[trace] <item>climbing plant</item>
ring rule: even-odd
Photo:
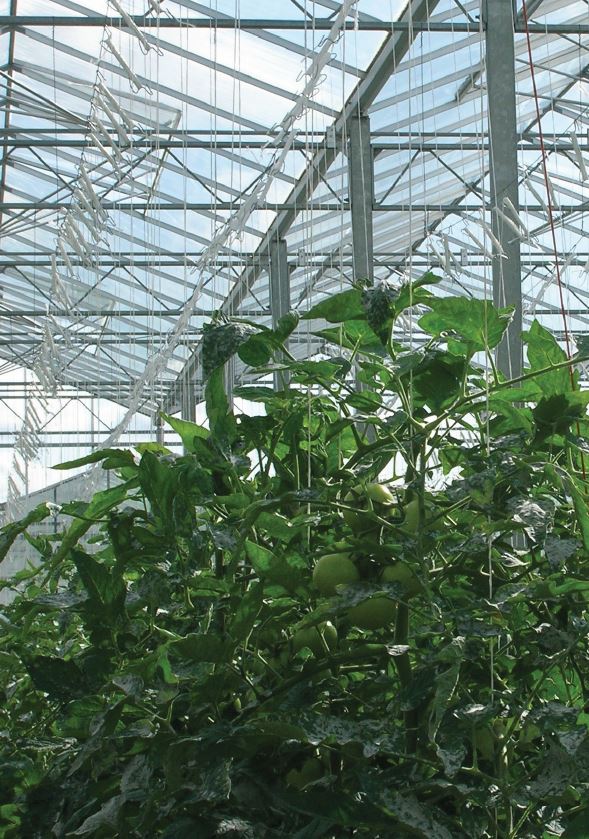
[[[103,450],[58,468],[100,463],[118,482],[86,503],[68,503],[60,510],[72,523],[56,536],[34,536],[27,529],[52,512],[44,504],[0,532],[2,554],[23,533],[38,553],[38,563],[3,584],[16,594],[1,616],[2,730],[0,837],[33,837],[323,837],[586,837],[589,820],[589,621],[589,515],[587,511],[588,391],[580,389],[575,365],[588,357],[584,346],[570,362],[551,334],[535,321],[525,335],[527,371],[509,382],[496,370],[492,358],[512,315],[485,302],[434,294],[437,278],[430,275],[397,289],[359,284],[319,304],[304,317],[329,323],[317,333],[333,351],[322,359],[294,360],[286,346],[298,318],[288,314],[274,331],[244,320],[225,318],[208,325],[204,341],[208,427],[165,416],[185,446],[181,457],[153,442],[131,451]],[[282,370],[283,390],[255,384],[237,389],[236,395],[260,406],[258,416],[232,412],[223,388],[223,366],[235,352],[259,378]],[[400,340],[397,326],[411,308],[424,341]]]

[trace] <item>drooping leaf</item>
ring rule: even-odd
[[[225,388],[225,382],[222,368],[217,368],[209,377],[205,390],[206,409],[212,436],[217,440],[232,440],[235,436],[236,432],[235,419],[231,411]]]
[[[205,380],[216,370],[222,367],[238,350],[241,345],[251,336],[257,334],[257,330],[251,325],[239,322],[229,322],[220,324],[210,323],[203,326],[202,347],[202,360],[203,376]]]
[[[24,518],[19,521],[5,525],[0,531],[0,560],[4,559],[8,551],[18,536],[26,530],[29,526],[39,523],[52,514],[51,508],[45,501],[31,510]]]
[[[52,468],[56,470],[65,470],[102,461],[105,461],[104,468],[112,469],[133,466],[135,462],[131,451],[119,449],[105,449],[96,451],[77,459],[54,465]]]

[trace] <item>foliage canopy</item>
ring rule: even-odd
[[[536,322],[525,336],[529,369],[517,381],[507,382],[494,369],[491,351],[500,341],[511,313],[480,302],[433,296],[428,276],[401,289],[354,287],[307,313],[331,324],[318,333],[336,350],[330,359],[295,361],[284,346],[297,318],[289,314],[274,331],[231,319],[209,326],[205,341],[209,429],[169,417],[185,446],[183,457],[152,443],[132,452],[105,450],[69,465],[100,462],[120,479],[117,486],[61,510],[73,521],[63,533],[47,538],[27,534],[27,528],[51,513],[44,505],[0,532],[2,556],[23,531],[39,553],[39,563],[5,584],[19,589],[1,618],[0,665],[4,687],[2,785],[9,792],[0,808],[0,837],[71,837],[324,837],[583,837],[589,818],[589,620],[589,522],[584,457],[589,437],[586,391],[572,390],[568,361],[552,336]],[[261,374],[280,368],[288,384],[280,392],[260,385],[239,388],[237,394],[264,406],[260,416],[233,415],[223,389],[223,365],[234,351]],[[325,597],[312,584],[313,567],[327,553],[353,561],[360,577]],[[418,347],[391,339],[394,321],[417,304],[428,340]],[[384,481],[392,495],[369,488]]]

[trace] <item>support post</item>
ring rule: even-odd
[[[270,278],[270,304],[272,320],[272,327],[276,328],[281,317],[288,313],[291,307],[290,286],[290,279],[287,255],[287,246],[285,238],[280,238],[271,245],[269,270]],[[288,374],[284,371],[276,371],[274,375],[274,389],[279,390],[288,387]]]
[[[370,119],[366,114],[358,113],[352,116],[349,125],[348,173],[349,195],[352,225],[353,273],[354,280],[368,280],[372,283],[374,279],[373,226],[374,186],[374,173],[373,158],[370,137]],[[361,424],[360,429],[370,443],[375,440],[374,426],[367,424]],[[359,392],[365,389],[363,383],[356,378],[356,389]],[[360,368],[356,367],[356,377]]]
[[[514,30],[514,0],[486,0],[484,8],[486,29],[486,69],[488,104],[489,157],[491,205],[505,213],[505,198],[509,199],[515,208],[519,209],[518,171],[517,158],[518,140],[516,106]],[[494,246],[493,270],[493,295],[495,306],[515,306],[514,317],[497,351],[497,366],[505,376],[514,377],[521,373],[523,364],[522,339],[522,296],[520,240],[497,212],[492,209],[492,230],[502,249],[502,255]]]
[[[193,383],[185,379],[181,391],[181,419],[192,422],[196,422],[196,389]]]
[[[155,419],[156,442],[161,445],[165,444],[164,443],[164,433],[163,420],[159,411],[159,409]]]
[[[349,126],[348,172],[349,194],[351,209],[353,254],[353,267],[354,279],[366,279],[373,280],[373,227],[374,185],[373,160],[370,139],[370,121],[368,115],[358,114],[351,118]]]

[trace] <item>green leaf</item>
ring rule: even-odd
[[[589,514],[587,502],[578,487],[577,483],[574,479],[570,478],[568,487],[572,497],[578,524],[581,532],[581,537],[585,551],[589,552]]]
[[[205,397],[206,409],[212,436],[218,440],[233,440],[236,434],[235,418],[231,412],[225,388],[223,369],[219,368],[213,372],[208,381],[205,390]]]
[[[52,561],[56,563],[62,560],[97,520],[128,497],[129,489],[136,487],[136,479],[132,480],[95,494],[90,503],[86,506],[83,519],[74,521],[63,537],[59,548],[55,553]]]
[[[313,334],[332,344],[351,350],[357,349],[364,353],[369,353],[381,356],[384,354],[382,343],[376,336],[373,331],[366,322],[358,320],[350,320],[343,326],[332,327],[312,333]]]
[[[294,589],[299,582],[301,574],[299,570],[291,566],[285,558],[278,557],[266,548],[247,539],[245,545],[247,555],[254,569],[260,578],[269,582],[280,585],[289,590]]]
[[[238,356],[245,364],[255,368],[268,364],[272,357],[274,346],[271,336],[264,333],[261,333],[250,336],[248,340],[241,344],[237,351]]]
[[[564,362],[567,358],[565,351],[559,346],[553,334],[534,320],[529,331],[523,333],[523,339],[527,346],[527,354],[531,372]],[[534,381],[547,397],[570,393],[573,389],[569,368],[563,368],[549,372],[537,377]]]
[[[582,812],[577,814],[571,821],[565,817],[564,822],[566,826],[565,832],[561,834],[561,839],[588,839],[589,835],[589,830],[588,826],[589,822],[589,815],[587,811],[589,809],[589,805],[585,805]]]
[[[179,471],[173,469],[170,463],[148,450],[143,455],[140,462],[138,475],[141,487],[146,497],[149,501],[153,512],[160,520],[164,527],[172,530],[174,526],[173,517],[173,507],[175,498],[178,491]]]
[[[96,608],[104,621],[108,623],[113,623],[123,615],[126,592],[126,586],[121,576],[116,573],[116,568],[110,569],[88,554],[78,549],[72,549],[71,555],[83,585],[88,595],[89,599]]]
[[[52,511],[45,501],[34,508],[21,520],[4,526],[0,531],[0,560],[4,559],[8,551],[18,536],[26,530],[31,525],[42,521],[50,515]]]
[[[256,519],[256,525],[268,533],[273,537],[284,542],[289,542],[297,532],[297,529],[292,526],[285,517],[275,513],[261,512]]]
[[[103,804],[99,811],[86,818],[80,827],[76,830],[71,832],[69,835],[74,836],[85,836],[89,834],[97,835],[105,829],[118,832],[117,828],[119,813],[126,799],[121,795],[117,795]]]
[[[428,304],[432,310],[420,319],[419,326],[432,336],[440,336],[444,333],[450,333],[461,337],[468,345],[471,353],[493,348],[498,345],[513,316],[513,308],[498,309],[489,301],[470,299],[463,297],[450,297],[448,298],[432,298]]]
[[[233,643],[210,634],[190,634],[179,640],[170,642],[170,650],[173,654],[185,660],[199,662],[213,662],[218,663],[230,661],[234,647]]]
[[[281,317],[280,318],[276,326],[272,331],[272,333],[276,341],[283,344],[296,328],[299,322],[299,315],[295,312],[288,312]]]
[[[202,346],[202,361],[203,377],[206,381],[214,371],[222,369],[223,365],[237,352],[241,345],[253,335],[257,334],[257,329],[250,325],[239,322],[231,322],[220,324],[207,324],[203,327]]]
[[[365,320],[365,314],[362,302],[362,293],[360,289],[353,288],[329,297],[314,306],[306,313],[302,315],[302,320],[317,319],[323,319],[331,323],[339,323],[351,320]]]
[[[569,390],[565,393],[555,394],[540,400],[533,410],[533,416],[536,427],[536,439],[543,440],[551,436],[565,434],[573,423],[580,421],[586,415],[589,398],[589,391],[579,392]],[[539,380],[544,378],[540,375]]]
[[[428,730],[430,741],[435,742],[438,730],[456,690],[460,676],[461,662],[457,661],[453,665],[443,672],[439,674],[436,679],[436,689],[432,705]]]
[[[47,656],[36,656],[30,658],[26,658],[23,662],[37,690],[47,693],[52,699],[67,700],[84,696],[87,690],[86,681],[82,672],[72,660]]]
[[[201,425],[178,418],[173,417],[163,413],[161,415],[163,419],[181,438],[184,448],[189,452],[194,453],[194,438],[205,439],[209,438],[209,431]]]
[[[276,392],[273,388],[258,386],[241,386],[234,389],[234,394],[245,400],[256,402],[275,402],[278,398]]]
[[[254,583],[246,592],[240,601],[236,611],[231,620],[228,626],[228,633],[236,642],[243,642],[249,635],[255,623],[263,605],[263,589],[262,585],[258,583]]]
[[[440,822],[434,810],[426,805],[419,802],[415,796],[410,793],[394,792],[385,792],[382,797],[382,802],[389,812],[395,816],[399,824],[409,830],[411,835],[415,835],[427,839],[453,839],[451,832]]]
[[[65,470],[105,460],[104,468],[112,469],[133,466],[135,463],[133,455],[130,451],[119,449],[106,449],[96,451],[75,460],[64,462],[50,467],[56,470]]]

